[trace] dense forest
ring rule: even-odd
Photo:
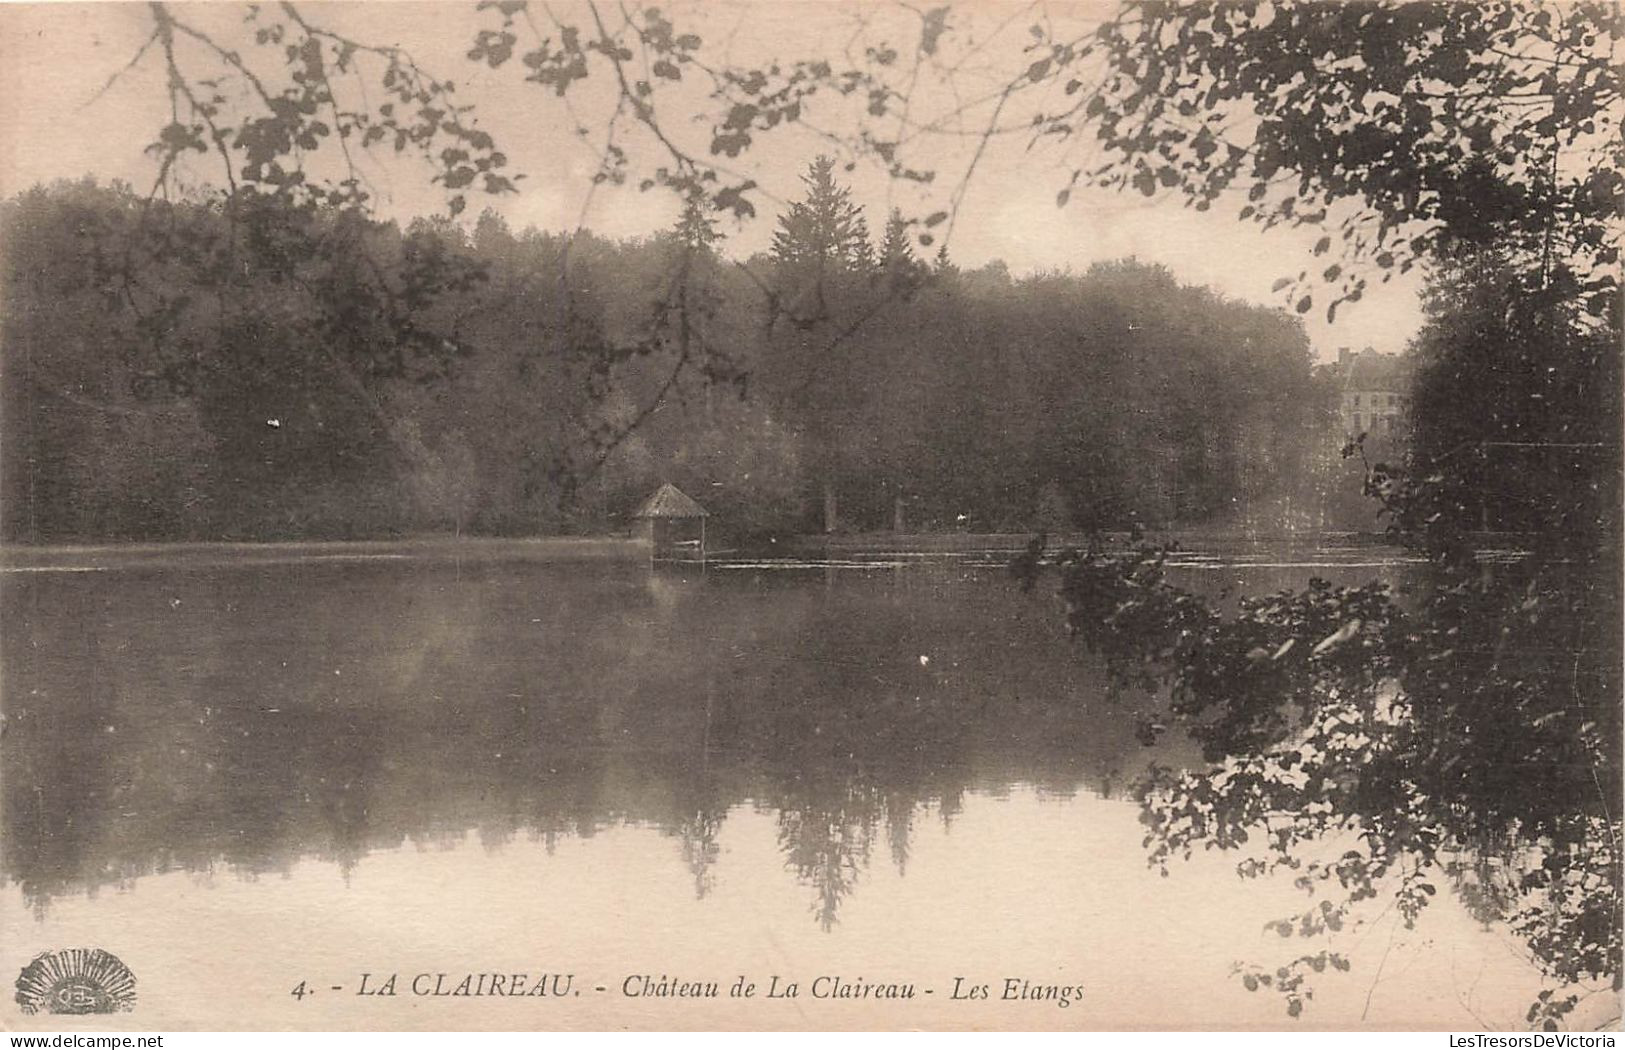
[[[665,479],[696,495],[740,539],[783,531],[960,528],[981,531],[1191,524],[1312,525],[1338,458],[1333,396],[1295,317],[1179,284],[1166,269],[1132,260],[1015,278],[1001,262],[962,272],[944,252],[919,260],[923,228],[894,214],[874,231],[827,160],[809,166],[803,196],[780,215],[772,251],[742,260],[729,255],[712,207],[693,200],[673,227],[632,242],[510,228],[492,211],[463,226],[442,217],[400,225],[253,192],[167,201],[88,181],[35,188],[0,205],[4,249],[3,530],[7,541],[356,538],[443,532],[504,536],[622,528],[641,497]]]

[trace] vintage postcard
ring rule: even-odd
[[[0,3],[0,964],[7,1031],[826,1030],[1612,1030],[1620,1012],[1621,9],[1594,3],[910,2],[512,0],[346,3]]]

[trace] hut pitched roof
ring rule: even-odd
[[[666,483],[646,500],[635,514],[635,518],[703,518],[708,516],[708,512],[697,502],[670,483]]]

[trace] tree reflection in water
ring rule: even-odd
[[[631,823],[673,836],[698,896],[705,897],[725,860],[718,843],[729,811],[746,805],[775,814],[784,866],[811,890],[816,921],[832,927],[879,843],[904,872],[917,817],[930,808],[950,821],[965,794],[1027,784],[1062,793],[1091,788],[1144,760],[1141,749],[1103,695],[1094,667],[1058,638],[1055,611],[1002,579],[949,566],[838,574],[718,572],[651,583],[645,568],[515,564],[473,567],[322,565],[83,574],[34,574],[5,588],[0,658],[7,670],[3,868],[33,907],[166,871],[286,872],[299,860],[317,857],[350,872],[371,853],[403,845],[460,847],[471,832],[492,851],[519,834],[548,843]],[[731,878],[783,878],[772,871],[740,871]]]

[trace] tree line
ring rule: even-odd
[[[440,216],[401,225],[253,190],[168,202],[88,181],[35,188],[4,202],[4,536],[11,541],[359,538],[441,532],[505,536],[616,529],[651,488],[668,479],[700,499],[739,538],[828,529],[1050,530],[1286,519],[1313,502],[1317,451],[1334,439],[1332,395],[1296,318],[1181,284],[1164,268],[1132,260],[1015,278],[1001,262],[963,271],[941,250],[928,262],[915,256],[925,228],[893,212],[875,236],[826,157],[808,167],[804,196],[785,208],[770,252],[732,259],[709,204],[695,196],[672,228],[630,241],[512,229],[492,211],[465,225]]]

